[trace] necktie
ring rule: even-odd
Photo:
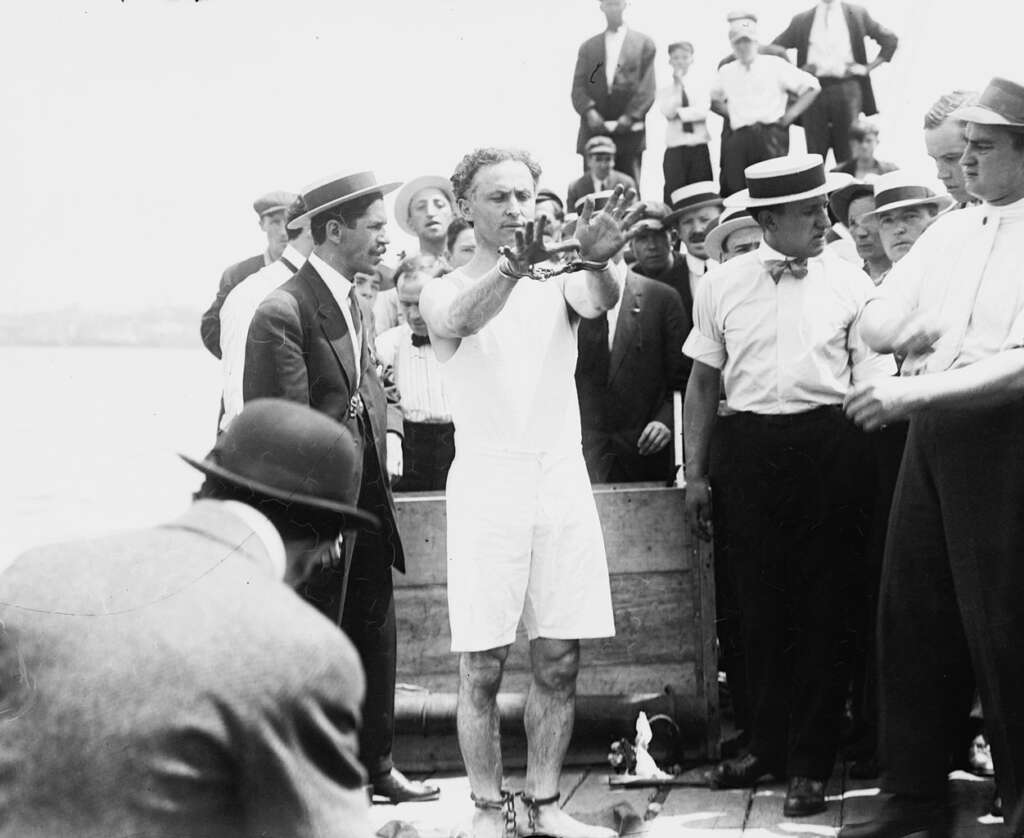
[[[685,108],[689,107],[690,102],[684,85],[680,81],[681,93],[681,107]],[[693,133],[693,122],[682,122],[682,129],[684,133]]]
[[[362,369],[362,317],[359,302],[354,287],[350,290],[348,303],[353,327],[353,333],[351,336],[354,356],[356,361],[357,386],[361,379]]]
[[[797,259],[773,260],[765,260],[764,264],[768,271],[773,281],[777,284],[787,271],[796,279],[803,279],[808,274],[808,266],[807,259]]]
[[[419,347],[430,345],[430,339],[429,335],[421,335],[416,333],[412,333],[411,338],[412,346]]]

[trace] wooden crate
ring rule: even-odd
[[[583,641],[578,691],[580,696],[622,697],[629,700],[652,699],[669,691],[674,697],[670,703],[694,755],[716,758],[719,738],[713,570],[710,544],[692,538],[684,522],[682,489],[650,484],[594,487],[594,493],[606,545],[617,632],[614,638]],[[407,575],[396,574],[396,608],[398,623],[398,681],[437,693],[457,692],[457,656],[451,653],[445,586],[446,562],[444,493],[397,494],[398,518],[406,551]],[[525,693],[529,684],[528,644],[522,627],[508,659],[502,693]]]

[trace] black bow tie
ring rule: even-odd
[[[420,335],[416,333],[412,333],[411,337],[413,347],[421,347],[430,344],[430,340],[429,335]]]

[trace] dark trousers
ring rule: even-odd
[[[406,492],[443,491],[446,485],[447,476],[455,454],[454,427],[453,423],[417,423],[406,421],[403,427],[403,473],[394,490]]]
[[[688,184],[713,180],[709,150],[707,144],[692,146],[679,146],[665,149],[663,160],[664,190],[663,195],[665,203],[670,204],[672,192]]]
[[[732,130],[722,142],[721,194],[725,197],[746,188],[745,168],[757,162],[789,154],[789,133],[787,128],[777,124],[766,124],[759,123]]]
[[[947,789],[948,756],[971,704],[973,692],[972,672],[976,676],[1004,809],[1011,812],[1021,799],[1024,782],[1024,607],[1024,400],[996,408],[925,413],[914,415],[895,493],[883,567],[879,623],[879,665],[881,685],[881,741],[885,791],[943,796]]]
[[[825,158],[831,146],[837,163],[843,163],[851,157],[849,132],[852,124],[857,120],[862,109],[862,88],[857,80],[821,79],[822,87],[820,94],[803,114],[801,120],[805,133],[808,152],[820,154]]]
[[[582,431],[583,454],[592,484],[642,482],[657,482],[668,483],[674,478],[674,449],[671,443],[660,451],[649,455],[641,455],[637,450],[637,443],[643,427],[614,431],[600,430],[583,426]]]
[[[870,470],[861,448],[862,438],[837,407],[825,407],[794,416],[763,416],[743,413],[719,419],[720,443],[731,451],[732,463],[720,485],[720,499],[727,513],[728,559],[741,617],[751,721],[751,752],[789,775],[825,779],[830,775],[837,751],[848,670],[843,644],[853,568],[863,553]]]
[[[383,533],[361,528],[356,536],[344,607],[341,611],[340,627],[358,651],[366,675],[366,694],[359,740],[360,759],[371,778],[390,772],[392,765],[397,650],[391,555]],[[343,574],[340,569],[317,569],[298,590],[302,597],[335,623],[339,621],[339,609]],[[365,448],[363,481],[357,506],[378,516],[387,527],[394,526],[386,503],[387,476],[382,474],[371,441]]]

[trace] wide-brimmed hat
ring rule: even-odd
[[[940,213],[952,206],[955,202],[951,195],[939,193],[928,180],[901,170],[897,170],[879,176],[874,185],[875,209],[864,216],[877,216],[883,213],[906,207],[926,205],[935,205]]]
[[[301,196],[307,209],[306,213],[291,221],[287,225],[289,229],[299,229],[306,220],[334,207],[374,192],[386,194],[401,186],[401,182],[378,183],[373,171],[365,171],[343,176],[332,176],[313,183],[304,188]]]
[[[743,208],[733,208],[725,210],[715,225],[707,233],[704,241],[704,245],[709,257],[714,260],[719,262],[723,260],[725,243],[729,236],[742,229],[761,229],[759,223]]]
[[[712,181],[703,181],[686,185],[675,190],[670,194],[671,206],[671,211],[664,220],[668,226],[679,218],[684,212],[709,205],[723,205],[723,201],[716,184]]]
[[[852,177],[838,173],[825,173],[822,156],[817,154],[807,154],[774,158],[753,164],[745,169],[747,188],[727,197],[724,202],[726,207],[756,208],[794,202],[827,194],[848,184]]]
[[[1001,126],[1024,129],[1024,86],[1000,77],[994,77],[983,91],[975,104],[960,107],[949,115],[951,119],[988,125]]]
[[[213,448],[201,462],[180,453],[181,458],[201,472],[262,496],[279,500],[289,505],[356,519],[379,528],[380,522],[376,517],[357,508],[362,474],[362,450],[346,427],[324,414],[297,403],[280,399],[257,399],[247,403],[217,440]]]
[[[853,180],[829,194],[829,206],[836,219],[844,225],[848,225],[849,206],[858,198],[874,196],[874,183],[878,177],[870,175],[863,180]]]
[[[275,212],[287,210],[294,202],[298,196],[293,193],[285,191],[273,191],[260,196],[253,203],[253,209],[262,220],[264,215]]]
[[[410,206],[416,195],[421,191],[428,188],[434,188],[439,190],[447,197],[449,204],[454,210],[455,204],[453,189],[450,181],[447,177],[432,175],[425,175],[406,182],[399,191],[395,199],[394,208],[395,218],[398,225],[403,231],[415,237],[416,233],[409,223]]]

